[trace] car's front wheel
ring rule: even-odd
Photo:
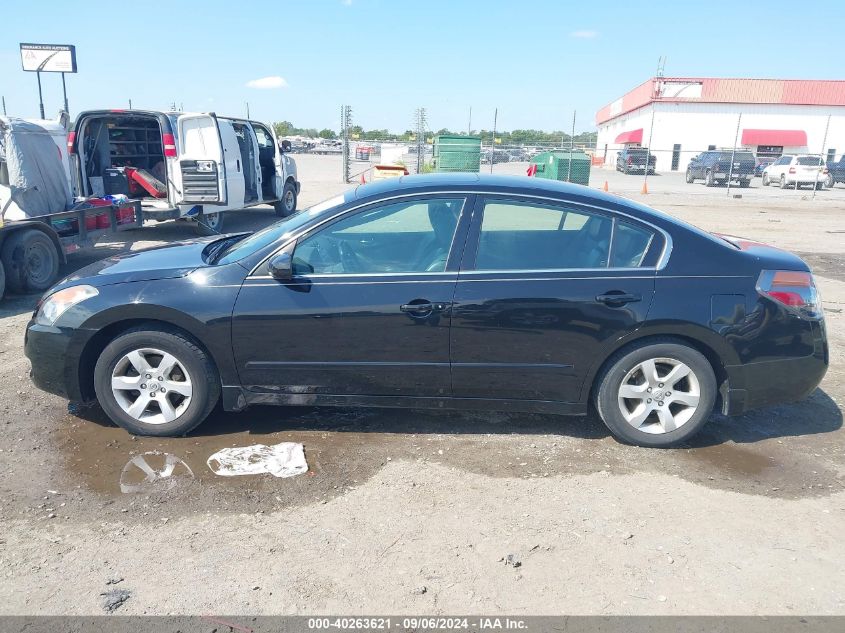
[[[210,413],[220,396],[220,386],[217,371],[208,354],[186,335],[178,331],[166,331],[141,327],[122,334],[107,345],[98,358],[94,373],[94,386],[98,401],[111,420],[134,435],[171,436],[184,435],[202,422]]]
[[[833,175],[829,173],[824,183],[827,188],[833,188],[835,184],[835,180]]]
[[[763,173],[762,178],[762,185],[765,186],[769,186],[770,182],[769,177],[767,173]]]
[[[619,352],[610,359],[597,379],[594,400],[599,415],[615,437],[626,442],[647,447],[667,447],[683,442],[699,431],[712,413],[717,393],[716,379],[709,361],[698,351],[684,344],[668,340],[646,343]]]
[[[708,170],[705,175],[705,185],[709,187],[711,187],[715,185],[715,179],[711,171]]]
[[[686,171],[686,182],[688,183],[692,183],[694,182],[694,178],[692,173],[689,167]]]

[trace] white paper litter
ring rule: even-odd
[[[303,443],[284,442],[279,444],[270,446],[260,444],[242,447],[225,448],[208,457],[207,464],[211,471],[220,476],[227,476],[254,475],[268,473],[281,478],[292,477],[307,472],[308,466],[305,458]]]

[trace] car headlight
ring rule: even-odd
[[[88,285],[80,285],[67,288],[54,293],[42,302],[38,310],[35,321],[38,325],[53,326],[62,314],[71,307],[87,299],[97,296],[99,293],[97,289]]]

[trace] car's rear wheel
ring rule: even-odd
[[[99,356],[94,370],[94,387],[100,405],[112,421],[135,435],[172,436],[184,435],[202,422],[210,413],[220,396],[220,386],[217,371],[206,352],[181,332],[142,328],[128,332],[114,339]]]
[[[750,180],[748,179],[741,179],[740,182],[740,187],[745,188],[749,187],[750,183]]]
[[[717,393],[716,379],[709,361],[698,351],[686,345],[670,341],[646,343],[620,352],[609,360],[604,370],[597,379],[594,400],[598,413],[613,435],[623,441],[646,447],[667,447],[683,442],[699,431],[712,413]]]

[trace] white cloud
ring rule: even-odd
[[[570,33],[570,36],[574,38],[585,39],[591,39],[596,37],[599,35],[598,31],[592,30],[579,30]]]
[[[288,87],[288,84],[284,78],[280,76],[270,76],[252,80],[251,80],[246,83],[246,87],[257,89],[278,89]]]

